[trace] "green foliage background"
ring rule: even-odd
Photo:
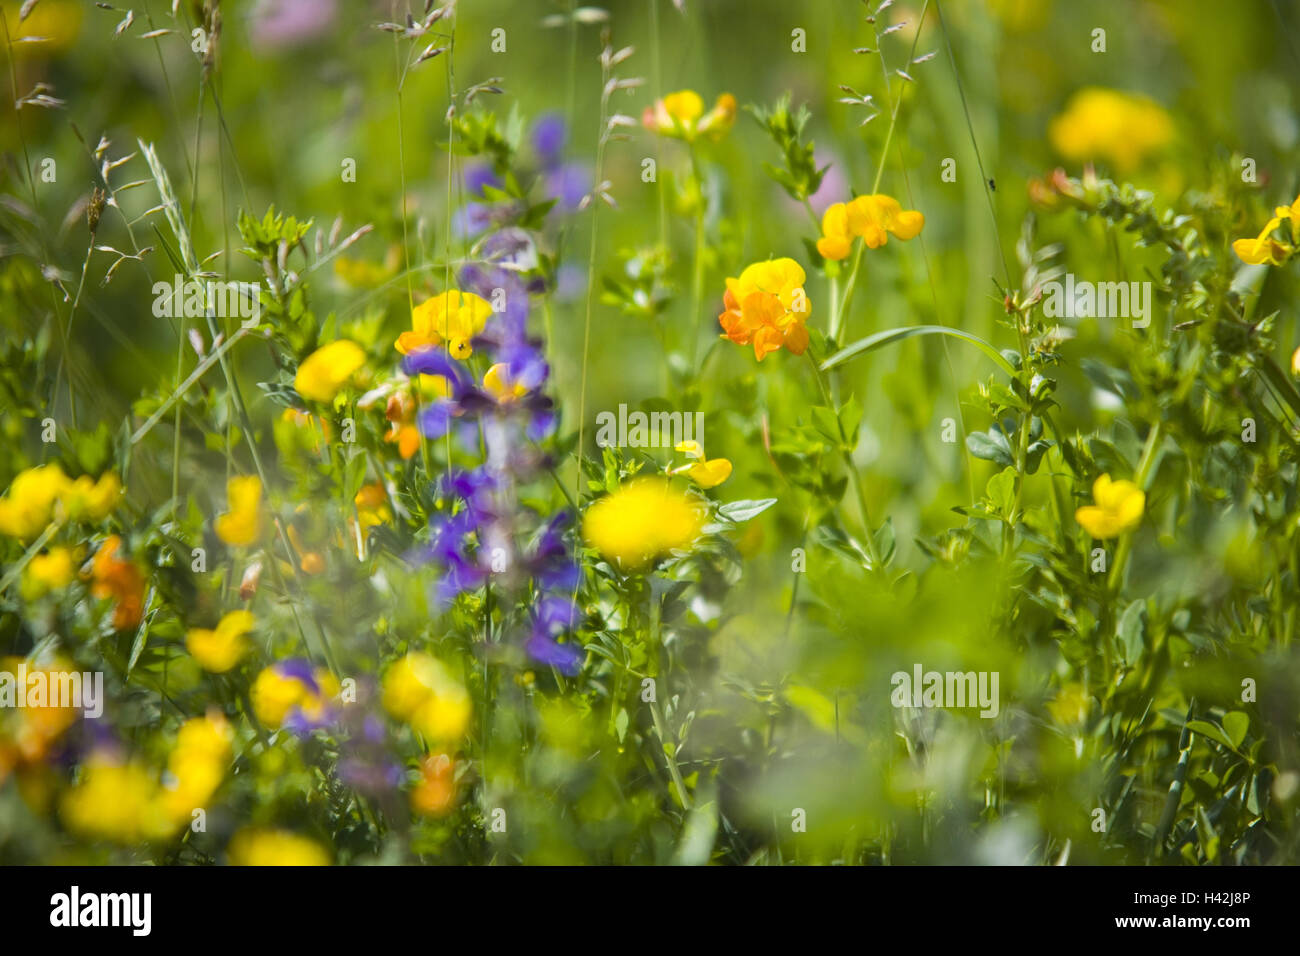
[[[928,5],[910,83],[882,71],[877,46],[896,69],[912,45],[911,27],[877,40],[886,23],[918,20],[921,3],[893,4],[871,25],[860,2],[611,2],[605,23],[577,23],[564,3],[460,0],[447,50],[401,77],[415,41],[375,27],[405,20],[404,4],[339,2],[319,34],[295,46],[260,46],[256,3],[222,2],[218,56],[208,67],[183,36],[212,11],[152,0],[117,37],[125,12],[66,2],[67,42],[7,53],[16,101],[41,81],[64,105],[4,110],[0,256],[0,486],[34,463],[59,459],[70,474],[130,468],[120,524],[158,596],[135,668],[137,634],[114,634],[83,591],[31,608],[11,589],[0,596],[0,653],[24,655],[53,636],[84,668],[107,670],[113,729],[137,752],[160,754],[179,719],[214,703],[238,721],[251,671],[216,682],[185,658],[183,633],[234,605],[241,569],[211,532],[230,470],[251,471],[250,442],[278,477],[272,504],[286,520],[306,501],[337,530],[361,481],[392,477],[411,520],[375,532],[367,562],[341,562],[297,596],[267,596],[259,651],[268,661],[301,652],[298,611],[334,643],[341,673],[374,677],[409,648],[454,661],[476,701],[454,812],[431,820],[349,791],[336,777],[336,739],[261,738],[244,722],[209,832],[155,847],[114,846],[76,838],[47,801],[0,782],[0,861],[218,861],[233,830],[251,821],[312,834],[338,862],[703,863],[1295,863],[1300,782],[1296,460],[1300,397],[1287,370],[1297,336],[1295,266],[1245,267],[1230,250],[1300,189],[1300,88],[1295,5],[1265,2],[954,2]],[[137,446],[128,440],[197,363],[174,323],[151,314],[153,279],[170,280],[178,231],[158,212],[134,226],[144,264],[93,252],[66,344],[69,304],[42,268],[74,296],[87,255],[86,202],[103,181],[91,153],[102,134],[114,159],[152,143],[172,182],[196,256],[224,277],[259,282],[262,257],[238,255],[270,206],[323,233],[374,226],[346,255],[376,264],[405,243],[418,296],[444,288],[444,269],[471,251],[446,225],[467,200],[460,175],[475,158],[447,153],[449,88],[458,92],[460,150],[475,128],[520,146],[534,117],[559,111],[571,128],[566,156],[592,166],[602,128],[601,30],[635,51],[618,69],[647,83],[609,97],[608,108],[637,118],[655,96],[685,87],[771,110],[785,95],[811,112],[803,133],[838,200],[880,188],[927,217],[921,240],[868,252],[843,329],[828,342],[829,286],[809,251],[815,225],[763,168],[783,162],[779,147],[749,113],[697,156],[707,205],[697,248],[687,148],[638,128],[606,146],[602,171],[618,207],[538,215],[549,264],[574,271],[529,319],[545,338],[560,420],[558,477],[526,492],[546,512],[579,480],[572,455],[583,414],[588,497],[670,456],[600,453],[593,443],[595,411],[655,402],[706,413],[706,451],[735,465],[713,503],[777,498],[777,504],[641,578],[623,577],[586,551],[587,668],[573,681],[481,652],[483,620],[505,632],[512,611],[469,600],[438,616],[425,597],[436,571],[400,561],[438,508],[425,462],[394,463],[376,415],[360,427],[367,458],[294,465],[272,435],[295,364],[316,345],[346,334],[366,347],[377,380],[397,365],[390,343],[410,322],[405,276],[362,290],[317,269],[302,300],[275,301],[265,333],[229,353],[249,414],[239,418],[225,378],[211,369]],[[835,368],[835,408],[827,408],[808,363],[782,351],[764,360],[714,337],[724,281],[752,261],[791,256],[808,270],[816,360],[890,327],[949,325],[993,343],[1015,374],[955,337],[917,336],[861,353]],[[1141,92],[1166,108],[1177,132],[1169,149],[1124,177],[1099,162],[1094,180],[1052,150],[1047,125],[1087,85]],[[1057,336],[1034,303],[1035,283],[1057,268],[1088,278],[1155,282],[1158,300],[1150,329],[1085,317]],[[1073,519],[1100,473],[1124,477],[1146,475],[1147,510],[1114,574],[1093,571],[1094,543]],[[889,677],[917,661],[930,670],[999,671],[1003,710],[992,722],[967,711],[897,711]],[[141,155],[112,174],[133,221],[160,200]],[[1064,164],[1076,198],[1050,211],[1030,201],[1029,183]],[[423,745],[393,726],[388,743],[411,779]],[[129,251],[122,217],[108,211],[94,242]],[[172,557],[202,543],[215,557],[204,580]],[[841,86],[872,95],[883,114],[864,126]],[[862,480],[872,542],[847,482],[845,456]],[[662,715],[639,701],[640,674],[657,677]],[[663,304],[656,315],[636,315],[636,284]],[[665,749],[691,793],[685,804],[670,780]],[[586,283],[597,288],[584,361]],[[56,447],[40,441],[46,416],[60,424]],[[705,297],[696,315],[691,295],[697,261]],[[14,568],[25,548],[9,540],[0,555]],[[1075,717],[1060,701],[1077,690],[1086,704]],[[792,30],[806,30],[807,53],[791,52]],[[642,182],[644,158],[657,159],[657,183]],[[490,831],[496,807],[507,809],[508,831]],[[465,103],[472,83],[499,87]],[[888,103],[904,98],[891,136]]]

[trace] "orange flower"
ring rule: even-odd
[[[295,526],[291,522],[287,528],[287,536],[299,559],[299,566],[303,573],[309,575],[316,575],[322,573],[325,569],[325,561],[321,554],[317,551],[306,549]]]
[[[420,446],[421,436],[415,424],[415,405],[410,395],[402,390],[391,394],[386,405],[385,416],[390,423],[390,429],[383,440],[388,443],[397,443],[400,456],[405,460],[409,459],[417,453]]]
[[[714,140],[720,139],[733,127],[737,113],[737,102],[733,94],[725,93],[719,95],[713,108],[705,113],[703,99],[693,90],[682,90],[665,96],[643,110],[642,123],[647,129],[667,137],[678,138],[690,143],[702,135]]]
[[[81,710],[71,706],[53,706],[52,700],[45,706],[30,706],[9,711],[13,716],[12,734],[8,733],[8,726],[0,726],[0,783],[4,778],[5,749],[8,749],[10,763],[22,769],[36,764],[45,759],[51,748],[81,715]],[[12,657],[0,658],[0,673],[7,673],[9,681],[14,681],[24,666],[28,675],[42,672],[49,686],[62,675],[74,672],[77,666],[65,658],[56,655],[33,662],[26,662],[24,658]]]
[[[387,493],[382,482],[376,481],[362,486],[353,499],[363,531],[392,519],[392,511],[388,504]]]
[[[805,324],[810,308],[803,286],[806,277],[803,269],[793,259],[784,258],[751,264],[744,270],[739,278],[727,278],[724,299],[724,310],[718,317],[726,338],[739,345],[753,345],[756,357],[760,361],[769,353],[784,347],[794,354],[802,355],[808,346],[809,338]]]
[[[421,762],[421,779],[411,793],[410,801],[413,811],[419,814],[436,816],[444,814],[450,807],[455,796],[454,764],[447,754],[439,753],[426,755]]]
[[[103,543],[93,559],[91,573],[92,581],[92,594],[97,598],[113,598],[116,602],[112,622],[115,630],[129,630],[139,626],[143,614],[144,580],[140,572],[131,561],[116,556],[122,542],[119,536],[111,535]]]

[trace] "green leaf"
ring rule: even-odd
[[[992,345],[983,339],[962,330],[944,326],[924,325],[897,328],[880,332],[859,340],[845,347],[822,363],[821,368],[824,372],[857,356],[915,336],[938,334],[948,335],[975,345],[1011,377],[1017,373],[1013,365]]]
[[[1235,749],[1231,740],[1225,732],[1217,725],[1207,721],[1197,720],[1191,720],[1186,723],[1186,727],[1193,732],[1201,735],[1231,749]]]
[[[129,678],[144,649],[152,620],[155,612],[150,609],[142,618],[135,635],[125,674]],[[155,589],[151,588],[145,602],[145,609],[151,608],[155,594]]]
[[[1245,712],[1233,711],[1225,714],[1222,722],[1225,732],[1230,739],[1234,749],[1239,749],[1247,734],[1250,722],[1249,717]]]
[[[347,463],[345,469],[345,501],[351,502],[359,491],[366,477],[367,459],[364,454],[358,453]]]
[[[1131,603],[1124,612],[1120,619],[1117,630],[1117,638],[1126,660],[1130,665],[1138,660],[1144,649],[1144,620],[1145,602],[1138,600]]]
[[[1027,474],[1035,474],[1045,453],[1053,446],[1054,442],[1045,439],[1041,439],[1029,445],[1026,451],[1026,461],[1025,465]]]
[[[1013,467],[1006,467],[1002,471],[990,478],[986,486],[986,494],[999,514],[1005,517],[1010,517],[1014,504],[1014,493],[1016,473]]]
[[[863,414],[863,409],[855,396],[851,396],[839,412],[839,420],[848,444],[850,448],[856,447],[858,430]]]
[[[778,499],[774,498],[758,499],[756,500],[746,499],[725,503],[718,508],[718,515],[736,523],[744,522],[753,518],[777,503]]]
[[[813,406],[811,412],[813,423],[819,433],[837,448],[843,444],[840,432],[839,420],[831,410],[822,406]]]
[[[991,461],[1004,467],[1014,467],[1014,459],[1010,448],[1005,436],[995,429],[987,433],[977,431],[969,433],[966,437],[966,445],[971,454],[978,458]]]

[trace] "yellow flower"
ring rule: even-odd
[[[1255,239],[1244,238],[1235,240],[1232,245],[1235,252],[1242,261],[1248,264],[1259,264],[1280,265],[1295,252],[1293,245],[1276,241],[1271,235],[1283,222],[1288,222],[1293,242],[1300,236],[1300,195],[1291,206],[1280,206],[1275,208],[1274,215]]]
[[[213,711],[204,717],[187,720],[178,731],[176,744],[168,760],[169,783],[160,796],[164,811],[175,824],[189,821],[195,809],[204,808],[223,780],[231,757],[232,728],[219,712]]]
[[[396,275],[400,267],[400,246],[393,244],[389,248],[382,264],[340,255],[335,261],[334,273],[343,283],[353,288],[376,288]]]
[[[15,477],[5,497],[0,499],[0,534],[24,540],[34,539],[43,532],[53,519],[55,507],[69,486],[69,481],[59,465],[55,463],[26,469]]]
[[[887,243],[888,233],[901,240],[909,240],[920,233],[924,225],[924,215],[917,210],[903,210],[897,200],[883,193],[856,197],[848,204],[846,212],[848,230],[852,235],[861,237],[868,248],[875,249]]]
[[[753,345],[757,360],[761,361],[769,353],[784,347],[793,354],[802,355],[808,346],[809,338],[805,323],[810,312],[810,305],[803,286],[806,276],[801,266],[792,259],[783,258],[750,264],[738,278],[727,278],[723,312],[718,317],[724,336],[736,344]]]
[[[186,640],[187,650],[205,670],[214,673],[224,673],[235,667],[251,647],[245,636],[254,626],[254,616],[246,610],[235,610],[224,615],[215,629],[191,628],[187,631]]]
[[[134,762],[118,763],[103,755],[93,755],[82,768],[80,781],[64,796],[61,809],[64,822],[72,829],[92,838],[106,838],[125,844],[166,838],[174,827],[166,817],[159,802],[159,788],[153,774],[143,766]]]
[[[392,519],[392,512],[389,506],[386,491],[382,482],[374,482],[362,486],[354,497],[354,501],[363,531]]]
[[[108,516],[120,499],[122,486],[116,476],[107,472],[96,481],[87,475],[74,480],[68,478],[57,463],[28,468],[16,476],[6,497],[0,499],[0,534],[25,540],[36,538],[54,519],[98,521]]]
[[[365,353],[357,343],[341,338],[316,350],[301,363],[296,374],[294,384],[299,394],[308,399],[326,403],[331,402],[340,390],[365,362]]]
[[[823,235],[817,242],[818,253],[828,260],[841,260],[849,255],[854,238],[862,238],[868,248],[878,248],[886,243],[889,233],[902,240],[909,240],[920,233],[924,225],[924,215],[918,211],[902,209],[898,201],[884,193],[857,197],[848,203],[836,203],[826,209],[822,222]]]
[[[706,515],[705,509],[689,496],[664,479],[647,477],[635,479],[611,494],[598,500],[587,509],[583,521],[583,537],[606,558],[628,571],[639,571],[660,555],[688,549],[701,533]]]
[[[1049,140],[1056,151],[1067,159],[1080,162],[1103,160],[1110,162],[1118,174],[1125,175],[1139,167],[1145,158],[1168,144],[1173,138],[1173,124],[1165,110],[1148,98],[1111,89],[1088,87],[1073,94],[1064,112],[1053,118],[1048,127]]]
[[[848,227],[847,207],[845,203],[835,203],[826,209],[822,218],[822,237],[818,239],[816,246],[819,254],[825,259],[838,261],[846,258],[849,254],[853,237]]]
[[[20,766],[31,766],[43,761],[59,738],[81,718],[82,710],[71,706],[51,706],[52,701],[46,699],[46,706],[26,707],[17,711],[17,725],[11,737],[16,757]],[[0,659],[0,673],[10,674],[9,680],[15,680],[21,666],[25,667],[27,674],[44,673],[47,688],[65,675],[77,672],[77,666],[65,658],[56,655],[29,662],[25,658],[11,657]],[[0,734],[0,748],[5,745],[4,734]]]
[[[229,862],[237,866],[330,866],[330,857],[324,848],[315,841],[289,831],[267,828],[244,828],[234,835],[228,848]]]
[[[465,732],[471,713],[471,702],[468,692],[450,673],[441,662],[429,655],[419,652],[411,652],[392,666],[384,677],[381,702],[391,715],[410,724],[416,731],[433,740],[450,741],[460,737]]]
[[[317,725],[326,717],[330,699],[339,693],[339,682],[324,668],[309,669],[299,661],[279,663],[266,668],[256,677],[250,692],[254,712],[260,722],[274,728],[280,727],[294,713],[306,724]]]
[[[706,458],[702,445],[696,440],[679,442],[675,447],[676,451],[683,453],[696,461],[671,470],[669,474],[685,474],[702,488],[707,489],[719,485],[729,477],[733,469],[732,463],[724,458],[710,460]]]
[[[517,382],[510,381],[509,374],[509,367],[507,363],[498,363],[491,366],[484,375],[483,383],[485,391],[502,404],[506,404],[526,395],[528,390],[525,386]]]
[[[105,473],[96,481],[84,475],[66,484],[61,497],[61,513],[70,520],[98,521],[107,517],[117,505],[121,497],[121,484],[115,474]]]
[[[450,354],[461,361],[472,354],[471,338],[482,332],[492,311],[491,304],[477,295],[451,290],[435,296],[416,306],[412,313],[412,330],[401,334],[394,346],[403,355],[421,349],[439,346],[445,341]]]
[[[261,534],[261,508],[262,486],[259,476],[237,476],[229,479],[227,485],[229,511],[217,517],[214,522],[214,528],[219,538],[225,543],[238,546],[246,546],[255,542]]]
[[[1076,512],[1076,520],[1093,538],[1100,539],[1114,538],[1138,525],[1144,512],[1145,495],[1133,482],[1125,480],[1112,481],[1108,474],[1103,474],[1096,481],[1093,488],[1094,505],[1080,507]]]
[[[725,93],[719,95],[713,108],[706,113],[702,98],[692,90],[682,90],[665,96],[643,110],[642,122],[647,129],[667,137],[678,138],[692,144],[701,135],[714,140],[720,139],[733,127],[737,113],[737,101],[733,95]]]
[[[53,547],[46,553],[33,556],[24,571],[21,589],[24,600],[31,601],[53,591],[61,590],[76,578],[76,559],[71,549],[66,547]]]

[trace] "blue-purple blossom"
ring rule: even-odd
[[[549,113],[541,116],[534,125],[533,134],[533,146],[541,166],[545,169],[550,169],[559,163],[567,138],[567,126],[562,116],[557,113]]]

